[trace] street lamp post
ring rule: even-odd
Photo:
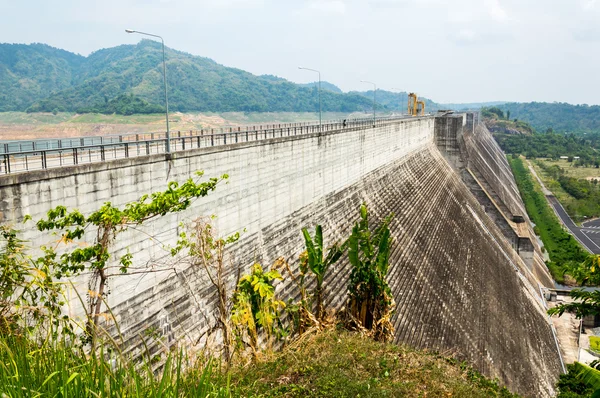
[[[318,73],[319,81],[318,91],[319,103],[319,126],[320,126],[319,130],[322,131],[322,117],[321,96],[321,75],[320,71],[314,69],[302,67],[299,66],[298,69],[307,70],[312,71]]]
[[[170,141],[169,116],[167,85],[166,71],[165,52],[164,41],[162,37],[157,35],[152,34],[133,30],[129,29],[124,30],[128,33],[135,33],[148,36],[155,37],[160,39],[162,43],[163,72],[164,84],[164,88],[166,111],[166,152],[169,153],[171,152]]]
[[[374,88],[373,101],[373,125],[375,128],[376,116],[376,92],[377,88],[375,83],[369,81],[363,80],[360,81],[364,83],[372,84]]]

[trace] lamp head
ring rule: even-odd
[[[126,29],[124,30],[128,33],[134,33],[137,31],[130,29]]]

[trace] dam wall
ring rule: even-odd
[[[444,117],[437,117],[435,123],[435,141],[437,147],[449,163],[462,178],[487,214],[500,229],[505,237],[535,276],[536,280],[533,284],[538,283],[546,287],[554,287],[554,282],[544,262],[543,254],[533,231],[531,220],[529,219],[511,170],[505,155],[485,125],[477,122],[478,113],[449,114]]]
[[[122,233],[114,247],[117,254],[130,250],[136,263],[153,267],[155,272],[114,277],[109,282],[111,293],[106,297],[119,325],[126,350],[134,353],[142,350],[139,335],[153,327],[167,344],[202,345],[207,341],[205,333],[213,322],[216,293],[203,275],[184,263],[172,264],[162,246],[174,244],[181,229],[179,223],[188,223],[199,216],[216,215],[215,224],[222,235],[245,230],[240,240],[230,247],[228,280],[232,289],[239,272],[246,272],[254,261],[267,265],[282,255],[295,271],[304,244],[300,229],[322,224],[327,245],[347,238],[361,203],[366,202],[374,221],[395,213],[390,228],[394,240],[388,278],[397,306],[393,319],[396,342],[453,354],[467,361],[487,376],[496,377],[512,390],[531,397],[550,396],[561,368],[558,350],[541,301],[536,274],[478,200],[455,167],[467,163],[478,152],[482,159],[495,154],[464,137],[468,122],[456,121],[458,151],[454,151],[455,165],[446,158],[435,139],[435,117],[378,122],[375,128],[369,126],[179,152],[171,160],[159,155],[0,177],[0,209],[4,222],[18,222],[27,214],[40,219],[51,207],[61,204],[89,213],[108,200],[120,206],[146,193],[164,190],[168,181],[185,181],[197,170],[204,170],[208,177],[229,173],[229,182],[195,203],[189,210],[152,221],[142,230]],[[330,308],[341,308],[345,301],[350,266],[345,256],[326,277],[326,300]],[[277,284],[277,293],[284,301],[299,294],[293,282],[286,280]],[[25,223],[24,237],[35,246],[49,239]],[[69,311],[75,315],[81,312],[73,291]],[[86,274],[74,281],[79,292],[87,288]],[[494,167],[488,179],[502,178]],[[460,150],[471,145],[471,153]]]

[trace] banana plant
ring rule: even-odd
[[[371,231],[369,226],[367,204],[362,204],[360,210],[360,220],[355,223],[350,236],[344,245],[348,247],[348,257],[352,267],[348,288],[349,312],[367,329],[379,328],[382,330],[375,330],[375,336],[385,340],[394,329],[389,322],[394,306],[391,291],[385,279],[389,266],[389,256],[392,242],[389,227],[393,214],[386,217],[380,225]]]
[[[324,256],[323,237],[321,225],[317,225],[315,229],[314,239],[310,234],[307,228],[303,228],[302,231],[305,241],[306,250],[307,256],[301,256],[301,262],[300,267],[305,270],[309,269],[314,274],[316,282],[316,288],[314,294],[316,305],[316,318],[320,321],[324,320],[325,312],[323,302],[323,284],[324,278],[328,269],[339,260],[343,253],[343,249],[336,243],[329,248],[326,256]]]

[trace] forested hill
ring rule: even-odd
[[[497,106],[504,111],[510,111],[510,117],[529,122],[538,132],[544,132],[551,128],[554,132],[566,133],[564,132],[583,133],[600,132],[600,106],[578,105],[573,105],[565,103],[546,103],[533,102],[529,103],[507,103]]]
[[[0,44],[0,111],[93,111],[114,110],[118,104],[136,104],[138,111],[155,111],[157,105],[162,105],[163,92],[161,44],[150,40],[143,40],[136,45],[123,45],[97,51],[85,57],[41,44],[24,45],[16,44]],[[237,111],[289,111],[293,112],[318,111],[318,98],[315,87],[304,87],[273,76],[257,76],[239,69],[222,66],[207,58],[192,55],[167,48],[167,60],[170,109],[181,111],[212,111],[216,112]],[[372,110],[372,101],[355,93],[346,94],[323,90],[322,95],[323,110],[344,112]]]

